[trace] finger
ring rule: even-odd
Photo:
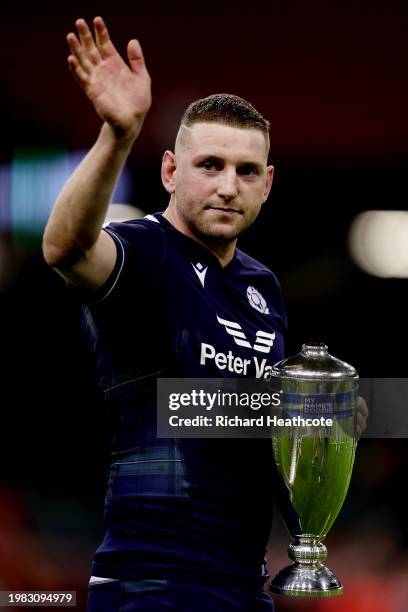
[[[361,414],[365,417],[369,417],[368,416],[369,413],[367,404],[363,397],[359,396],[358,399],[358,409],[360,413]]]
[[[358,412],[357,414],[356,423],[356,436],[358,440],[366,430],[367,428],[367,417]]]
[[[67,59],[69,67],[73,75],[80,84],[84,85],[87,80],[87,74],[83,68],[82,68],[77,59],[74,55],[70,55]]]
[[[95,42],[91,32],[85,20],[83,19],[78,19],[75,23],[78,32],[81,45],[84,53],[90,61],[90,62],[94,64],[98,63],[101,59],[100,54],[95,44]]]
[[[80,43],[76,35],[72,32],[67,35],[66,39],[70,50],[72,55],[76,58],[80,66],[87,72],[91,69],[92,65],[90,61],[88,60]]]
[[[94,28],[96,44],[101,55],[103,59],[104,58],[108,57],[117,52],[110,38],[108,30],[102,18],[103,17],[95,17],[93,21],[94,25]]]
[[[129,63],[133,72],[139,72],[144,69],[145,69],[145,65],[143,53],[140,44],[137,39],[133,39],[129,41],[127,48],[127,52]]]
[[[365,424],[365,418],[360,414],[357,415],[356,425],[360,430],[360,431],[364,428]]]

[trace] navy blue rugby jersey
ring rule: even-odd
[[[270,270],[238,249],[230,263],[223,269],[214,254],[178,231],[159,213],[139,220],[110,224],[106,229],[116,242],[118,256],[114,270],[104,286],[92,294],[84,305],[84,327],[94,358],[99,383],[109,416],[112,456],[105,505],[106,534],[94,557],[92,573],[99,576],[154,578],[179,573],[221,578],[231,576],[242,580],[260,578],[272,519],[272,504],[280,486],[276,479],[270,440],[229,439],[218,440],[198,439],[163,440],[156,437],[156,382],[158,377],[263,377],[273,364],[282,358],[286,321],[279,282]]]

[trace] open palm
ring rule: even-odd
[[[96,17],[93,22],[94,26],[94,37],[84,19],[76,20],[77,35],[73,33],[68,34],[67,40],[71,53],[67,59],[71,70],[93,104],[100,117],[114,128],[118,133],[130,131],[141,124],[151,104],[151,93],[150,78],[146,68],[141,48],[139,42],[134,39],[128,42],[127,52],[129,65],[125,62],[117,51],[110,39],[108,31],[101,17]]]

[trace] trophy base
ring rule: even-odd
[[[271,592],[287,596],[302,597],[324,597],[340,595],[343,593],[343,587],[337,577],[324,565],[314,566],[303,566],[299,563],[294,563],[279,572],[272,580],[269,586]]]

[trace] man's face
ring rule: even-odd
[[[273,168],[267,166],[268,145],[264,134],[259,130],[238,128],[218,123],[195,123],[190,128],[182,127],[176,144],[175,161],[171,184],[171,188],[165,187],[174,195],[175,213],[187,232],[205,242],[222,241],[231,242],[255,220],[262,204],[268,196],[272,181]]]

